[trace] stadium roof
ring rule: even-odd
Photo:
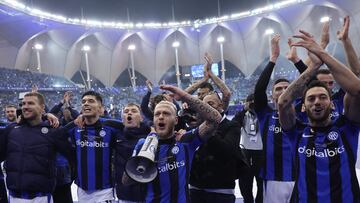
[[[107,28],[99,26],[85,26],[55,21],[27,13],[12,6],[4,5],[13,0],[1,0],[0,11],[0,66],[25,70],[29,69],[35,71],[37,66],[37,56],[34,47],[36,43],[42,44],[43,48],[40,53],[42,71],[56,75],[63,76],[70,79],[80,69],[86,71],[84,56],[82,49],[83,45],[88,45],[92,48],[88,53],[89,59],[90,73],[107,86],[112,86],[121,73],[129,69],[130,57],[128,47],[131,43],[135,45],[134,58],[135,70],[154,82],[158,82],[160,79],[175,62],[174,49],[171,44],[175,41],[179,41],[180,45],[178,49],[180,66],[203,63],[203,54],[207,51],[211,53],[216,61],[220,61],[220,52],[217,40],[218,36],[224,36],[224,57],[238,68],[246,75],[253,73],[255,69],[269,54],[269,36],[265,35],[265,31],[271,28],[282,35],[281,48],[281,54],[285,55],[288,49],[286,39],[301,28],[309,31],[319,38],[322,24],[319,20],[325,16],[331,17],[331,43],[338,44],[335,34],[342,25],[342,16],[351,15],[351,25],[350,36],[359,54],[360,1],[350,0],[309,0],[278,9],[273,8],[241,18],[220,20],[215,23],[205,23],[195,26],[196,19],[200,18],[204,22],[203,14],[189,16],[191,26],[178,26],[167,28],[148,29],[135,27],[131,29]],[[143,13],[129,12],[134,23],[141,19]],[[42,9],[49,9],[49,12],[55,12],[54,7],[48,7],[44,3]],[[196,10],[207,9],[196,4],[192,4]],[[216,15],[217,9],[215,4],[215,11],[210,12],[209,17]],[[224,5],[231,5],[232,1],[225,1]],[[306,52],[300,51],[300,56],[305,56]],[[229,15],[237,11],[229,9]],[[159,22],[167,19],[159,17]],[[213,4],[215,1],[205,1]],[[119,19],[124,19],[120,14]],[[228,13],[220,13],[225,16]],[[37,5],[37,1],[32,1]],[[72,15],[65,13],[62,15]],[[296,2],[291,0],[287,2]]]
[[[110,21],[127,21],[129,16],[131,21],[138,22],[138,21],[147,22],[149,21],[164,22],[172,21],[174,16],[177,21],[189,20],[204,19],[205,18],[218,15],[218,11],[222,14],[226,14],[235,13],[240,11],[249,10],[266,5],[267,0],[255,0],[247,1],[241,0],[237,1],[229,0],[105,0],[101,1],[97,0],[42,0],[21,0],[24,4],[64,16],[75,18],[81,18],[98,19]],[[269,2],[274,3],[283,0],[272,0]]]

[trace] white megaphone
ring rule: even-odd
[[[155,153],[157,149],[158,143],[158,139],[156,135],[149,135],[145,140],[145,141],[138,154],[138,155],[131,157],[127,162],[125,168],[125,170],[128,176],[135,181],[142,183],[146,183],[150,182],[155,179],[158,173],[157,166],[158,165],[154,162],[155,158]],[[133,154],[135,155],[136,153],[136,149],[135,149]]]

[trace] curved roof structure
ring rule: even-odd
[[[265,35],[265,31],[269,28],[282,35],[281,46],[281,54],[285,55],[288,49],[287,38],[300,29],[307,30],[319,38],[321,27],[320,17],[327,16],[331,17],[331,40],[332,48],[331,53],[335,53],[337,46],[336,31],[342,27],[342,17],[350,14],[351,20],[350,36],[358,52],[360,48],[360,34],[360,1],[350,0],[309,0],[304,2],[287,7],[235,20],[224,21],[220,23],[206,24],[196,27],[187,26],[175,28],[141,29],[117,29],[72,25],[31,16],[5,5],[0,5],[0,66],[24,70],[36,70],[37,62],[36,50],[32,49],[35,43],[41,43],[44,48],[40,52],[42,72],[49,73],[71,79],[78,70],[86,71],[84,54],[82,50],[83,45],[89,45],[91,49],[88,54],[90,74],[107,86],[112,86],[117,80],[120,75],[130,67],[130,53],[127,47],[133,43],[136,47],[134,54],[134,63],[136,71],[157,84],[162,77],[175,63],[175,53],[171,43],[178,40],[180,44],[178,50],[180,67],[202,63],[204,52],[210,52],[213,56],[215,61],[220,61],[220,51],[217,39],[219,35],[224,36],[224,58],[235,66],[246,75],[252,74],[256,68],[269,54],[269,36]],[[305,56],[305,51],[299,51],[301,56]]]

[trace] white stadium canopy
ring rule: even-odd
[[[287,38],[301,29],[309,31],[319,39],[322,25],[321,18],[327,16],[331,18],[331,40],[328,52],[333,52],[338,42],[336,38],[336,31],[342,27],[342,18],[346,15],[350,15],[351,19],[350,37],[356,49],[360,54],[360,0],[305,0],[299,1],[289,0],[290,4],[285,6],[275,6],[244,13],[237,15],[231,15],[210,20],[187,21],[182,23],[164,24],[145,24],[120,25],[87,21],[76,21],[59,16],[52,16],[17,5],[12,0],[0,0],[0,66],[24,70],[37,68],[37,58],[35,44],[40,44],[44,47],[40,51],[42,72],[64,77],[70,79],[80,69],[86,71],[84,56],[82,49],[84,45],[88,45],[91,49],[88,53],[90,73],[107,86],[112,86],[122,72],[127,71],[130,65],[130,52],[128,48],[131,44],[135,45],[134,56],[134,64],[137,72],[154,82],[159,82],[160,78],[175,64],[175,58],[173,42],[178,41],[179,66],[184,66],[203,63],[203,56],[205,52],[210,52],[213,56],[215,61],[220,61],[220,51],[217,39],[220,35],[224,37],[224,58],[236,66],[240,71],[246,75],[252,74],[257,66],[269,55],[269,36],[265,34],[270,29],[282,35],[281,46],[281,53],[284,57],[288,51]],[[305,56],[306,51],[300,51],[300,56]]]

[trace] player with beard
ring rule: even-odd
[[[335,81],[333,76],[331,72],[327,69],[321,69],[317,71],[315,78],[320,81],[327,85],[328,89],[332,92],[331,98],[332,97],[333,106],[332,110],[331,115],[332,120],[335,120],[343,113],[344,109],[343,99],[344,101],[345,92],[341,88],[337,91],[335,91]],[[349,15],[344,18],[343,28],[337,32],[337,38],[342,42],[344,49],[346,58],[351,71],[358,76],[360,75],[360,62],[356,52],[349,37],[350,21]],[[296,107],[298,118],[305,122],[307,122],[306,112],[301,112],[301,103]],[[323,42],[320,44],[323,49],[326,47]],[[322,35],[326,34],[323,29]],[[328,28],[328,23],[326,24]],[[296,47],[291,47],[294,48]],[[305,67],[306,69],[306,64]]]
[[[263,189],[264,193],[263,198],[264,202],[276,203],[287,202],[290,200],[291,192],[293,188],[295,173],[292,160],[290,144],[287,137],[282,136],[282,132],[278,117],[277,104],[279,96],[285,91],[289,84],[289,80],[281,78],[275,81],[272,90],[272,98],[275,108],[275,110],[268,105],[266,90],[270,80],[276,61],[280,54],[280,50],[279,45],[280,35],[275,35],[271,41],[271,54],[269,63],[261,74],[256,84],[254,94],[254,109],[257,115],[259,122],[260,131],[262,135],[262,139],[264,156],[264,161],[261,170],[260,175],[263,179]]]
[[[239,144],[240,126],[237,122],[233,122],[227,119],[223,107],[223,102],[217,93],[214,92],[204,97],[203,101],[215,109],[222,115],[222,119],[218,127],[215,131],[215,135],[211,137],[196,150],[191,168],[190,181],[190,194],[191,202],[206,203],[206,202],[221,203],[231,203],[235,202],[235,181],[238,176],[237,165],[244,165],[244,163],[240,163],[241,157],[239,157]]]
[[[11,123],[16,122],[17,117],[16,114],[17,107],[14,105],[6,105],[5,108],[5,114],[7,121],[7,123]]]
[[[172,92],[176,100],[180,100],[189,104],[189,107],[198,113],[205,121],[197,128],[182,136],[180,141],[176,141],[174,128],[177,122],[176,108],[174,104],[166,101],[162,101],[155,107],[154,118],[155,132],[150,133],[149,136],[157,136],[159,139],[159,144],[155,154],[155,157],[159,174],[154,180],[146,185],[147,189],[145,202],[189,202],[188,181],[193,154],[198,146],[212,136],[212,133],[220,122],[221,116],[219,112],[207,104],[186,93],[186,92],[176,87],[167,85],[161,85],[159,88]],[[135,181],[132,181],[124,172],[123,183],[128,184]]]
[[[61,132],[51,127],[49,122],[42,122],[42,115],[45,109],[44,97],[40,94],[35,92],[26,94],[22,102],[22,117],[20,123],[12,123],[2,130],[0,137],[0,161],[6,161],[6,171],[7,175],[6,180],[9,193],[9,202],[52,202],[51,194],[54,189],[56,180],[55,175],[55,157],[57,150],[70,157],[71,146]]]
[[[295,111],[293,105],[293,100],[300,96],[304,88],[314,75],[319,66],[315,65],[307,70],[295,81],[294,81],[279,99],[279,114],[281,124],[284,130],[284,134],[289,138],[292,144],[292,153],[296,156],[297,175],[295,187],[292,197],[292,202],[360,202],[360,191],[355,170],[355,165],[357,153],[360,118],[359,116],[360,110],[359,104],[360,100],[360,80],[349,69],[334,58],[315,42],[312,35],[304,31],[300,31],[300,34],[293,36],[300,39],[300,41],[292,43],[292,46],[298,46],[306,48],[312,61],[321,61],[326,64],[337,82],[346,93],[344,100],[344,115],[339,117],[336,121],[332,121],[330,115],[333,104],[331,98],[331,92],[324,83],[317,81],[311,82],[302,95],[304,102],[303,106],[309,119],[309,124],[303,124],[296,121]]]
[[[134,202],[144,202],[145,198],[145,194],[146,190],[145,185],[137,184],[132,185],[128,186],[123,185],[121,181],[125,166],[127,161],[131,156],[134,148],[136,144],[139,139],[144,138],[150,133],[150,128],[147,124],[143,122],[143,117],[142,117],[140,108],[137,104],[129,103],[123,109],[122,114],[122,118],[124,126],[124,129],[122,133],[120,133],[116,143],[115,166],[116,188],[116,193],[120,203],[123,202],[129,203]]]

